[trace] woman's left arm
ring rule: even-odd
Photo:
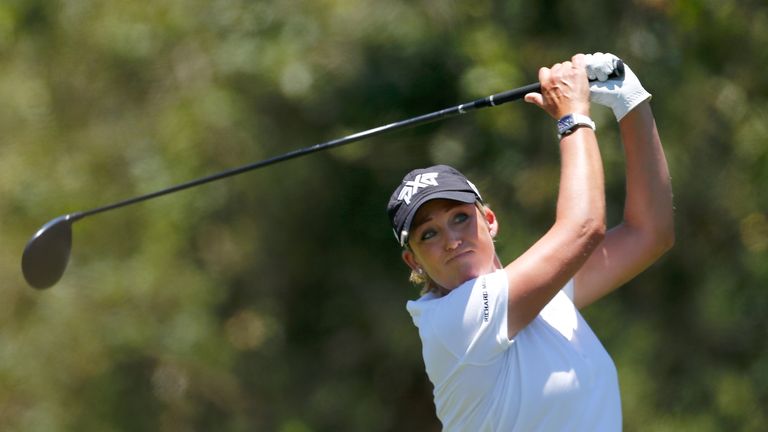
[[[674,240],[674,224],[672,191],[669,171],[650,105],[646,100],[626,114],[619,123],[626,161],[626,195],[623,222],[609,230],[603,240],[575,276],[574,302],[578,308],[585,307],[619,287],[648,267],[673,246]]]

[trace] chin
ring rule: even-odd
[[[481,276],[492,273],[497,270],[493,263],[487,266],[483,265],[469,265],[463,268],[458,271],[454,280],[456,283],[451,285],[455,288],[470,280],[475,279]]]
[[[457,286],[462,284],[470,280],[475,279],[488,273],[490,272],[485,272],[478,269],[474,269],[476,270],[466,271],[468,272],[462,272],[459,278],[461,281]]]
[[[493,272],[496,270],[495,266],[492,262],[490,265],[482,265],[478,264],[470,266],[468,266],[465,270],[461,272],[463,277],[466,277],[465,281],[467,280],[479,277]]]

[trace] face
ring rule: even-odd
[[[495,250],[493,242],[498,226],[494,213],[489,208],[482,211],[474,204],[467,204],[451,200],[437,199],[428,202],[421,206],[414,217],[409,235],[409,249],[403,250],[403,260],[414,270],[422,269],[433,281],[446,290],[452,290],[466,281],[495,270]]]

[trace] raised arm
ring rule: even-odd
[[[623,221],[617,226],[609,230],[605,238],[577,274],[575,279],[574,300],[577,307],[587,306],[628,281],[652,264],[674,244],[673,200],[669,170],[649,102],[650,95],[635,81],[640,90],[631,91],[632,96],[614,94],[614,102],[608,105],[612,107],[618,119],[624,149],[626,165],[626,194]],[[637,80],[636,76],[628,71],[627,79]],[[615,91],[616,87],[604,86],[605,91]],[[598,96],[599,101],[609,100]]]
[[[505,267],[509,282],[508,323],[508,336],[513,336],[535,318],[542,309],[578,270],[603,238],[605,230],[605,213],[604,184],[602,163],[594,131],[588,127],[578,127],[560,140],[561,172],[555,222],[545,235],[517,259]],[[555,119],[574,113],[589,116],[589,102],[588,83],[585,71],[584,56],[576,55],[571,61],[540,69],[539,76],[543,92],[526,95],[525,100],[541,107]]]

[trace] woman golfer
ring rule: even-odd
[[[658,259],[674,243],[672,195],[667,165],[646,92],[628,66],[623,79],[606,81],[618,59],[610,54],[597,53],[592,55],[576,55],[570,60],[539,71],[541,93],[529,93],[524,100],[537,105],[558,121],[561,171],[555,221],[550,229],[519,257],[503,265],[497,257],[493,241],[500,224],[473,184],[455,169],[440,165],[409,172],[389,200],[388,211],[395,234],[403,249],[402,258],[412,271],[412,279],[424,282],[424,295],[406,304],[421,337],[426,371],[433,385],[436,412],[446,431],[616,431],[622,428],[621,406],[617,373],[612,360],[578,311],[619,287]],[[619,123],[626,159],[626,198],[622,223],[606,232],[603,169],[594,124],[590,118],[590,100],[611,107]],[[588,78],[601,80],[590,84]]]

